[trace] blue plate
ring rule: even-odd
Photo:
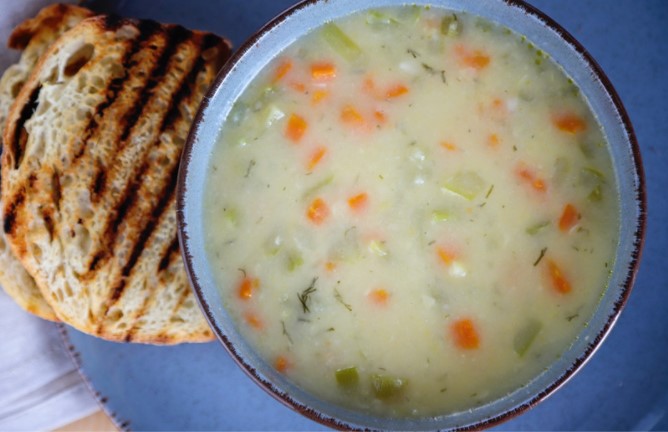
[[[665,143],[668,136],[668,2],[664,0],[560,0],[531,0],[532,4],[548,14],[576,37],[602,66],[623,100],[635,126],[645,163],[647,191],[650,210],[644,255],[634,290],[616,326],[589,363],[558,392],[526,413],[495,428],[504,430],[668,430],[668,274],[664,271],[668,237],[668,192],[668,163]],[[123,429],[142,430],[322,430],[322,426],[304,418],[276,401],[257,386],[241,371],[218,343],[161,347],[113,343],[93,338],[63,325],[63,334],[78,360],[80,368],[106,409]],[[177,23],[190,27],[224,34],[237,46],[268,20],[295,2],[286,0],[118,0],[90,0],[84,4],[97,11]]]

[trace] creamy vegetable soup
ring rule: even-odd
[[[270,63],[248,86],[226,120],[211,160],[204,208],[208,256],[225,306],[241,331],[269,364],[304,389],[334,403],[383,416],[430,416],[470,408],[501,396],[528,383],[570,346],[592,313],[607,284],[618,236],[618,205],[610,159],[600,127],[572,81],[545,54],[520,35],[471,15],[408,6],[359,13],[323,26],[295,42]]]

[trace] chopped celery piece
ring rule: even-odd
[[[590,193],[588,196],[588,200],[592,202],[600,202],[603,198],[602,194],[601,185],[597,185]]]
[[[401,8],[398,13],[398,17],[400,21],[407,24],[415,23],[421,18],[423,8],[417,5],[411,5],[413,6]]]
[[[292,272],[299,268],[304,262],[302,256],[296,252],[292,252],[288,254],[287,259],[287,267],[288,271]]]
[[[234,103],[234,104],[228,116],[229,121],[234,125],[238,125],[242,123],[245,119],[248,111],[248,106],[242,102],[238,101]]]
[[[446,210],[434,210],[432,213],[431,218],[433,222],[441,222],[449,220],[452,216],[450,212]]]
[[[335,24],[331,22],[322,27],[321,34],[322,36],[332,49],[347,60],[352,61],[356,59],[361,54],[361,50],[358,45]]]
[[[559,184],[565,181],[571,169],[570,161],[566,158],[562,157],[558,157],[555,161],[554,166],[554,172],[553,179],[555,183]]]
[[[234,208],[224,208],[223,210],[223,214],[225,221],[226,221],[231,225],[235,227],[238,225],[239,218],[238,211]]]
[[[381,257],[386,256],[389,254],[385,245],[385,242],[377,240],[371,240],[368,246],[369,251],[376,255]]]
[[[591,175],[594,176],[600,180],[603,181],[605,180],[605,175],[599,170],[595,168],[591,167],[586,167],[584,168],[583,169],[583,173],[587,175]]]
[[[601,148],[605,147],[605,143],[597,142],[599,143],[588,141],[581,141],[577,144],[580,150],[589,160],[595,155],[597,148]]]
[[[540,231],[549,226],[550,222],[548,221],[544,221],[535,224],[531,226],[526,229],[526,233],[530,235],[535,235],[539,233]]]
[[[485,189],[485,182],[478,174],[472,171],[463,171],[458,173],[447,181],[443,186],[444,189],[462,197],[470,201],[472,200]]]
[[[302,196],[305,199],[307,199],[313,195],[317,193],[323,188],[328,185],[333,181],[334,175],[330,175],[317,183],[316,184],[305,191]]]
[[[264,244],[264,250],[268,256],[274,256],[278,254],[282,247],[282,242],[283,244],[282,238],[278,235],[273,237],[266,240]]]
[[[488,32],[494,29],[494,27],[492,23],[487,21],[488,20],[480,19],[476,19],[475,23],[475,27],[483,31],[484,32]]]
[[[527,321],[517,332],[513,340],[513,350],[521,357],[523,357],[532,345],[543,326],[541,322],[532,318]]]
[[[335,371],[335,375],[336,381],[339,386],[347,388],[351,388],[357,386],[359,380],[359,376],[357,368],[353,366],[353,367],[342,368]]]
[[[367,24],[374,25],[394,25],[399,23],[395,18],[391,16],[376,10],[370,10],[366,16],[366,20]]]
[[[285,113],[273,104],[271,104],[263,109],[262,114],[262,118],[264,119],[264,123],[265,127],[270,127],[272,124],[281,119],[285,116]]]
[[[372,389],[375,396],[380,399],[389,399],[399,395],[404,389],[407,383],[405,379],[379,374],[372,374],[371,379]]]
[[[272,86],[267,86],[259,93],[252,103],[250,107],[252,109],[255,111],[261,111],[273,97],[277,92],[276,87]]]
[[[450,15],[445,15],[441,21],[441,25],[440,30],[443,35],[448,36],[458,36],[461,32],[461,24],[455,14]]]
[[[591,189],[587,199],[592,202],[597,202],[601,201],[603,197],[602,192],[602,186],[605,182],[605,176],[602,172],[595,168],[591,167],[584,167],[581,172],[581,176],[580,180],[583,185]]]

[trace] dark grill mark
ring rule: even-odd
[[[18,169],[23,156],[24,151],[28,136],[27,132],[24,127],[26,122],[31,118],[38,105],[38,100],[41,89],[41,84],[33,90],[29,98],[28,103],[23,106],[14,133],[14,138],[12,143],[13,147],[14,165],[14,169]]]
[[[49,234],[49,241],[51,242],[53,239],[54,231],[55,227],[51,212],[43,211],[42,210],[42,215],[45,225],[46,228]]]
[[[60,182],[60,175],[56,170],[51,177],[51,185],[52,199],[54,203],[56,210],[60,210],[60,204],[62,196],[62,190]]]
[[[89,271],[95,271],[102,258],[104,257],[104,253],[102,251],[98,251],[94,256],[89,266]]]
[[[104,184],[106,177],[106,171],[104,170],[99,170],[95,178],[94,182],[93,191],[96,195],[100,193]]]
[[[172,241],[170,245],[163,255],[161,259],[158,267],[158,271],[160,272],[166,269],[170,262],[171,256],[175,253],[179,251],[179,243],[177,238],[175,237]]]
[[[18,195],[14,197],[13,201],[6,207],[7,209],[4,215],[4,221],[3,226],[4,232],[8,234],[13,233],[14,225],[18,208],[25,202],[25,196],[24,191],[20,191]]]
[[[165,44],[166,48],[162,53],[149,74],[150,78],[147,84],[140,94],[138,99],[130,110],[126,112],[120,123],[124,128],[120,138],[121,144],[126,141],[140,114],[146,105],[156,86],[162,82],[166,73],[169,62],[180,45],[193,34],[180,26],[173,26],[168,28]]]
[[[128,20],[116,15],[111,14],[104,16],[104,26],[107,30],[114,31],[118,29],[123,25],[127,23],[132,23],[132,21]]]
[[[117,302],[121,296],[126,284],[126,279],[129,275],[137,262],[142,251],[144,250],[146,243],[158,222],[161,216],[168,207],[170,200],[174,199],[175,190],[178,173],[178,163],[171,170],[169,181],[161,192],[159,201],[152,211],[150,216],[146,221],[135,244],[134,245],[129,259],[122,269],[121,278],[117,286],[111,292],[109,307]]]
[[[171,126],[180,116],[182,102],[188,98],[192,93],[193,88],[196,86],[196,79],[198,74],[202,71],[206,61],[200,56],[198,56],[197,60],[188,74],[187,78],[182,82],[180,87],[177,92],[173,94],[169,105],[170,108],[167,114],[163,119],[161,123],[160,131],[163,132],[166,128]]]
[[[136,263],[140,255],[144,248],[146,242],[153,231],[159,218],[168,206],[167,205],[174,196],[175,189],[178,171],[178,163],[173,168],[171,173],[169,182],[161,193],[159,202],[153,210],[150,217],[146,222],[142,230],[138,240],[134,246],[130,258],[124,267],[122,273],[123,276],[128,276]]]
[[[122,67],[126,72],[123,76],[112,79],[107,90],[105,99],[97,105],[95,111],[84,130],[81,149],[74,156],[73,160],[75,161],[83,155],[87,146],[89,140],[99,128],[99,123],[97,119],[102,119],[105,112],[114,102],[128,77],[129,77],[128,71],[132,62],[132,58],[142,47],[145,41],[149,39],[154,33],[161,28],[158,24],[152,21],[139,21],[139,27],[140,33],[132,42],[130,48],[124,52],[121,61]],[[114,29],[122,25],[125,21],[118,17],[108,15],[105,19],[105,24],[107,28]]]

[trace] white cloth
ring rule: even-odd
[[[0,382],[0,430],[47,430],[54,429],[89,415],[98,410],[99,406],[79,374],[73,361],[66,349],[59,332],[57,325],[33,316],[19,308],[10,297],[0,290]]]
[[[52,430],[98,411],[99,406],[79,374],[62,341],[57,325],[35,317],[20,309],[0,288],[0,431],[27,430]],[[12,28],[27,17],[34,16],[42,6],[53,1],[41,0],[0,0],[0,73],[19,56],[5,47]]]

